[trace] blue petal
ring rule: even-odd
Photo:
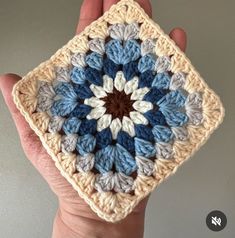
[[[158,125],[157,125],[153,127],[152,132],[154,136],[156,141],[159,142],[168,142],[173,138],[173,134],[169,127]]]
[[[155,155],[156,154],[156,150],[153,144],[150,142],[136,137],[135,140],[135,145],[136,155],[143,156],[149,158]]]
[[[84,118],[89,114],[92,109],[90,106],[83,104],[79,105],[78,104],[72,112],[71,112],[69,116],[72,117]]]
[[[107,172],[111,170],[113,166],[114,161],[116,156],[116,148],[113,146],[110,145],[102,149],[97,152],[96,151],[95,158],[95,162],[94,167],[102,174]]]
[[[128,40],[125,44],[124,50],[123,52],[123,56],[121,60],[122,60],[122,64],[126,64],[132,61],[133,61],[137,60],[140,56],[141,55],[141,51],[140,46],[137,41],[133,40]]]
[[[155,60],[152,55],[148,54],[144,56],[139,60],[138,67],[139,71],[142,73],[146,71],[152,70],[151,71],[154,69],[155,61]]]
[[[170,80],[171,80],[168,73],[164,72],[166,73],[158,73],[154,79],[152,85],[152,87],[155,87],[159,89],[168,89],[170,84]]]
[[[127,133],[123,131],[120,131],[118,134],[117,139],[117,143],[121,145],[128,151],[131,153],[134,153],[135,151],[134,139]]]
[[[76,100],[77,96],[72,85],[68,83],[58,83],[60,84],[56,85],[54,91],[55,89],[56,94],[65,98],[65,99]]]
[[[97,125],[97,121],[94,119],[90,120],[84,119],[84,121],[83,119],[79,129],[79,134],[81,135],[90,134],[94,134],[96,133]]]
[[[182,126],[188,122],[188,117],[183,113],[178,111],[174,111],[170,112],[166,111],[167,112],[163,112],[163,113],[165,116],[167,124],[172,127],[177,127]]]
[[[160,99],[157,103],[161,109],[161,111],[166,110],[166,111],[170,111],[178,108],[184,106],[186,99],[186,98],[180,91],[176,90],[177,91],[172,91]]]
[[[79,98],[82,99],[90,98],[90,97],[94,96],[93,92],[92,92],[87,84],[82,84],[84,85],[74,85],[74,90]]]
[[[50,109],[53,116],[65,116],[72,112],[77,105],[78,103],[75,101],[63,99],[58,99],[60,100],[55,101],[52,106],[51,109]]]
[[[102,86],[103,85],[102,72],[95,69],[89,68],[90,67],[86,68],[85,72],[86,76],[86,79],[92,84],[94,84],[98,86]]]
[[[155,104],[163,97],[168,93],[168,90],[160,89],[156,89],[158,88],[154,87],[144,96],[144,100],[146,101],[153,102],[151,103]]]
[[[113,61],[108,58],[105,58],[103,64],[103,69],[105,74],[114,79],[116,75],[116,74],[119,70],[119,65],[115,64]]]
[[[69,118],[64,122],[63,127],[63,131],[67,134],[73,134],[77,133],[81,124],[81,122],[78,118],[74,117],[71,117]]]
[[[151,110],[147,112],[144,115],[148,120],[151,126],[160,125],[166,125],[166,122],[165,117],[162,113],[161,111],[155,111]]]
[[[127,81],[131,80],[132,78],[139,75],[138,67],[138,63],[136,61],[132,61],[132,62],[123,65],[123,72],[125,77]]]
[[[79,84],[84,84],[85,80],[86,80],[85,73],[84,69],[79,67],[75,67],[71,70],[70,77],[71,79],[74,83]]]
[[[150,141],[154,141],[154,137],[152,131],[153,130],[149,127],[145,125],[139,124],[137,125],[136,123],[135,127],[136,137],[146,140]]]
[[[92,53],[86,56],[86,62],[90,67],[94,69],[101,70],[103,66],[103,59],[102,55],[99,54],[95,52],[92,52]]]
[[[104,129],[96,134],[96,145],[98,149],[100,149],[104,148],[112,143],[112,134],[110,129],[109,128],[105,128],[107,129]]]
[[[146,87],[150,88],[154,78],[154,75],[152,71],[146,71],[140,75],[139,82],[139,88]]]
[[[80,155],[84,156],[85,155],[88,153],[94,152],[93,151],[94,149],[96,144],[96,140],[95,137],[89,134],[85,134],[87,135],[81,136],[78,138],[76,148]]]
[[[134,159],[131,155],[125,148],[118,144],[116,144],[116,157],[114,161],[115,167],[117,171],[117,172],[121,172],[127,175],[129,175],[134,172],[137,168],[136,163]]]
[[[109,59],[111,59],[114,63],[118,65],[122,63],[123,53],[123,48],[121,42],[118,40],[111,40],[105,45],[106,51],[106,53]]]

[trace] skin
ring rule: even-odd
[[[20,76],[13,74],[6,74],[1,76],[0,77],[0,88],[6,104],[10,111],[18,132],[22,147],[27,157],[47,182],[51,189],[58,196],[59,206],[54,221],[52,237],[55,238],[84,238],[82,237],[96,238],[100,237],[104,238],[108,237],[119,238],[127,238],[132,237],[139,238],[143,237],[144,229],[144,216],[148,198],[144,199],[127,218],[115,224],[105,222],[98,217],[83,200],[79,197],[77,193],[72,187],[60,174],[53,161],[43,147],[39,139],[29,126],[14,104],[11,94],[14,84],[22,78]],[[76,31],[78,35],[85,27],[98,18],[114,4],[119,0],[84,0],[80,12],[80,17]],[[169,35],[174,40],[181,50],[185,51],[186,45],[186,33],[180,28],[174,28]],[[149,0],[138,0],[138,2],[150,17],[152,16],[152,8]]]

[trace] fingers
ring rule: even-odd
[[[169,35],[175,42],[179,47],[181,50],[185,52],[187,43],[187,37],[186,33],[183,29],[179,28],[174,28],[170,33]]]
[[[150,2],[150,0],[139,0],[137,1],[139,4],[145,11],[149,16],[150,17],[152,17],[152,6]]]
[[[103,9],[103,0],[84,0],[81,7],[80,12],[80,16],[78,26],[77,24],[76,34],[78,34],[88,25],[97,19],[102,15]]]
[[[2,92],[5,101],[11,114],[14,121],[20,137],[22,144],[23,148],[27,147],[25,142],[31,140],[35,140],[36,144],[39,140],[35,133],[32,130],[24,118],[16,107],[13,100],[12,93],[13,86],[20,80],[20,76],[13,74],[7,74],[0,77],[0,88]]]
[[[137,1],[140,5],[151,18],[152,15],[152,9],[151,4],[149,0],[139,0]],[[103,0],[103,12],[104,12],[110,9],[110,7],[120,1],[118,0]]]
[[[105,12],[110,9],[111,6],[119,2],[119,0],[103,0],[103,12]]]

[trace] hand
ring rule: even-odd
[[[43,147],[37,135],[33,132],[24,118],[17,109],[14,103],[11,95],[12,89],[15,83],[20,80],[20,76],[13,74],[7,74],[0,77],[0,86],[3,96],[12,116],[18,131],[21,143],[24,151],[27,157],[48,183],[52,190],[58,197],[59,207],[55,219],[52,237],[57,238],[64,237],[68,238],[83,237],[123,237],[143,237],[145,207],[146,209],[147,199],[144,199],[127,218],[116,224],[107,223],[100,219],[78,195],[77,193],[62,175],[55,166],[53,161]],[[80,33],[85,27],[98,18],[114,4],[119,0],[84,0],[80,13],[80,19],[77,27],[76,34]],[[176,28],[171,31],[170,36],[183,51],[186,49],[186,34],[181,28]],[[151,5],[149,0],[138,0],[139,3],[144,9],[151,17],[152,11]]]

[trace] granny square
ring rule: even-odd
[[[101,17],[86,28],[81,34],[77,35],[49,59],[30,72],[15,85],[13,92],[14,100],[18,108],[32,128],[40,138],[42,143],[62,174],[79,194],[100,217],[110,222],[116,222],[126,217],[142,199],[148,195],[152,190],[170,175],[203,144],[222,121],[224,112],[220,99],[206,84],[184,54],[168,36],[161,29],[157,24],[153,22],[139,5],[134,0],[122,0],[115,5]]]

